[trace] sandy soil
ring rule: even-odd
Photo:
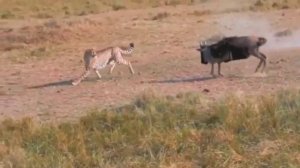
[[[1,52],[0,69],[0,98],[1,116],[18,118],[26,116],[31,116],[42,121],[52,121],[71,120],[83,115],[91,108],[118,105],[132,101],[138,95],[148,90],[153,90],[164,95],[173,95],[183,92],[194,92],[201,93],[211,99],[217,99],[227,94],[236,93],[241,93],[246,95],[265,94],[286,88],[299,88],[300,80],[300,48],[295,45],[290,48],[261,47],[261,49],[268,57],[267,73],[263,74],[253,74],[254,70],[259,61],[253,57],[246,60],[232,62],[223,64],[222,71],[225,77],[213,78],[209,76],[210,66],[200,64],[199,53],[195,50],[198,46],[199,41],[220,33],[238,34],[250,34],[249,30],[235,32],[234,24],[227,24],[228,19],[234,23],[234,18],[248,17],[254,22],[259,19],[268,21],[268,25],[274,32],[286,29],[297,30],[300,26],[299,20],[300,10],[290,10],[262,12],[239,12],[227,10],[214,13],[208,12],[198,12],[210,7],[198,6],[187,6],[167,7],[142,10],[131,10],[112,12],[86,17],[102,24],[96,29],[91,30],[89,36],[62,44],[60,48],[66,48],[58,52],[55,57],[44,58],[40,60],[28,60],[24,63],[16,63],[10,60],[7,52]],[[102,70],[103,80],[98,80],[96,74],[93,74],[79,85],[74,87],[70,84],[70,80],[78,76],[83,72],[82,55],[85,48],[93,47],[102,48],[113,45],[126,45],[132,41],[136,43],[136,50],[132,56],[127,58],[131,61],[136,72],[135,76],[130,74],[128,68],[119,64],[112,75],[108,75],[108,69]],[[27,24],[23,21],[10,21],[5,24],[0,24],[3,27],[16,27]],[[153,20],[153,16],[166,11],[167,17],[157,20]],[[42,21],[30,21],[30,24],[37,24]],[[263,34],[265,31],[251,33]]]

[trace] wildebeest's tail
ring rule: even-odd
[[[258,40],[257,45],[260,46],[264,45],[267,41],[267,39],[263,37],[259,37]]]

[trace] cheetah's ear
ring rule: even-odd
[[[133,48],[134,48],[134,43],[130,43],[129,46]]]

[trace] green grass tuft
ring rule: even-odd
[[[90,111],[88,115],[81,118],[78,122],[70,123],[66,122],[57,125],[51,124],[37,124],[28,117],[18,122],[11,119],[4,120],[0,126],[0,161],[5,165],[17,167],[297,167],[300,163],[300,128],[299,124],[300,118],[300,91],[284,91],[274,95],[255,98],[243,98],[230,96],[222,101],[214,102],[209,102],[196,93],[179,94],[174,97],[161,97],[151,92],[139,96],[133,103],[119,107],[102,110],[94,109]]]

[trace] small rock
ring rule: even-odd
[[[60,93],[64,90],[61,89],[59,90],[57,90],[56,93]]]
[[[211,91],[208,89],[203,89],[202,93],[203,92],[208,93]]]
[[[287,62],[286,59],[281,59],[278,61],[283,62]]]

